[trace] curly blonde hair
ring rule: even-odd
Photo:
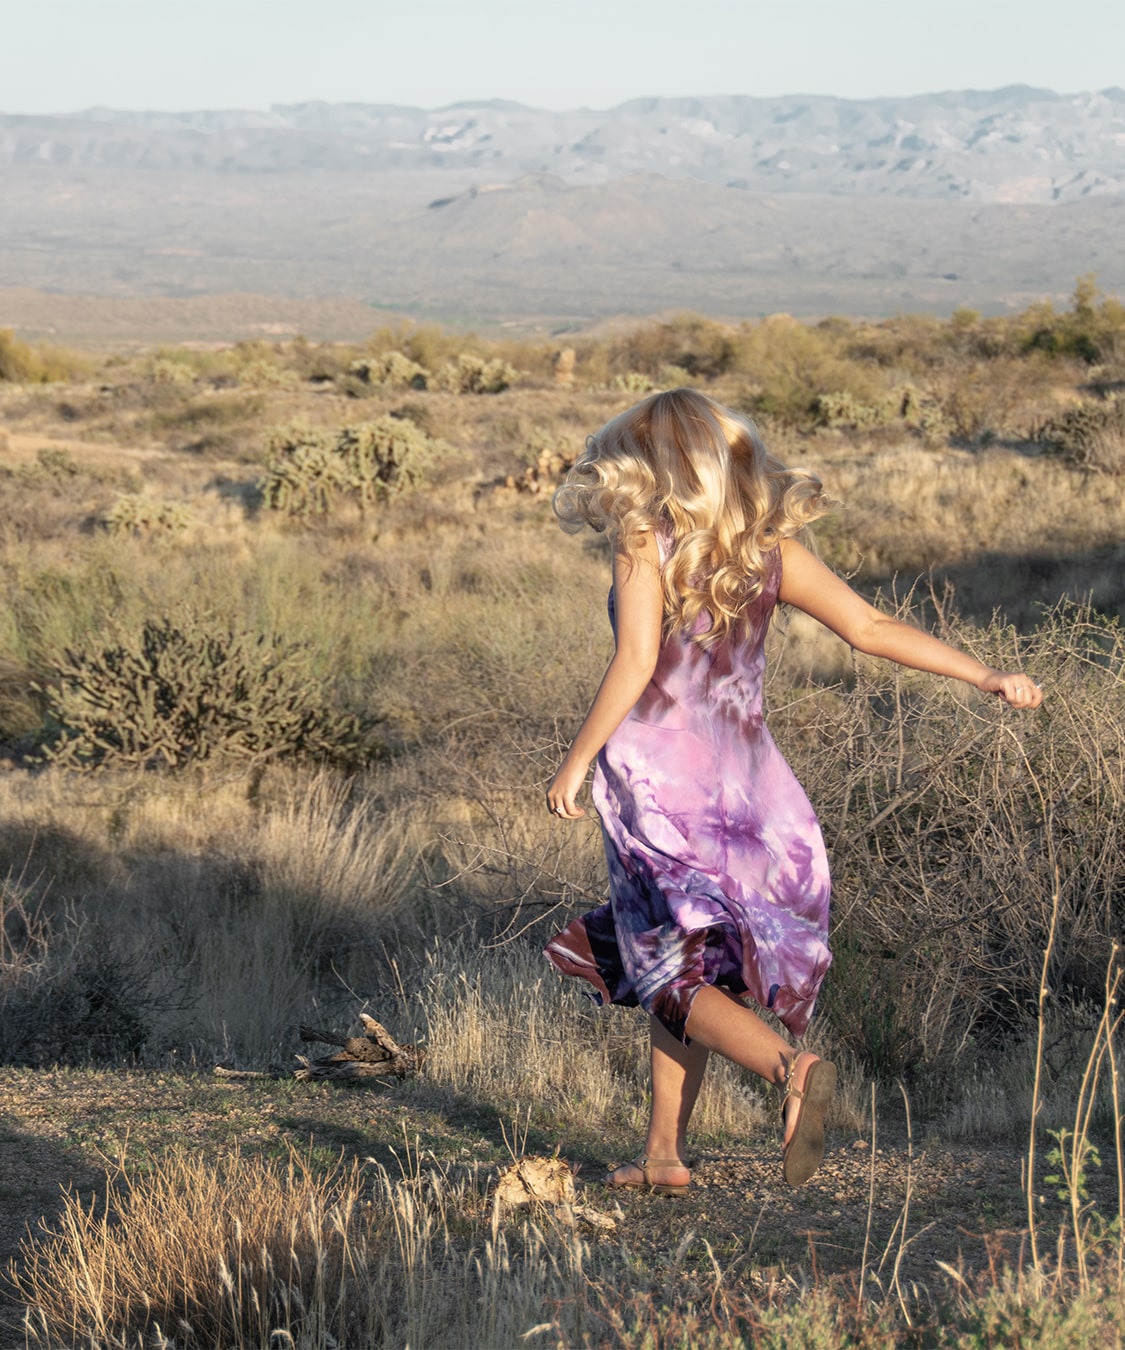
[[[662,572],[666,632],[685,631],[705,646],[729,636],[748,606],[764,589],[772,550],[833,507],[818,478],[804,470],[786,468],[766,450],[754,423],[694,389],[682,388],[653,395],[613,419],[587,441],[585,449],[554,496],[553,507],[563,529],[571,534],[586,526],[608,533],[616,546],[629,554],[647,532],[670,534],[671,550]]]

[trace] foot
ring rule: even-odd
[[[649,1159],[643,1156],[614,1168],[606,1175],[606,1182],[612,1189],[625,1188],[647,1189],[657,1194],[684,1194],[691,1181],[691,1170],[676,1159]]]
[[[802,1185],[815,1173],[822,1159],[825,1145],[825,1114],[835,1088],[836,1066],[807,1051],[799,1053],[791,1065],[786,1080],[782,1108],[784,1124],[783,1147],[783,1173],[788,1185],[795,1187]]]

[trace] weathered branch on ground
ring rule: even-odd
[[[417,1073],[425,1057],[424,1047],[411,1044],[399,1045],[383,1025],[368,1014],[362,1012],[359,1017],[364,1033],[358,1036],[343,1036],[330,1031],[319,1031],[303,1025],[298,1030],[303,1042],[316,1042],[339,1047],[334,1054],[313,1058],[300,1054],[296,1056],[298,1067],[291,1072],[276,1065],[265,1071],[236,1070],[216,1065],[214,1074],[229,1079],[277,1079],[291,1076],[301,1081],[330,1079],[339,1080],[380,1079],[391,1075],[402,1079]]]

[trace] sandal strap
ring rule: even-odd
[[[633,1160],[635,1165],[643,1172],[650,1167],[681,1167],[690,1170],[680,1159],[656,1159],[643,1155]]]
[[[779,1108],[784,1121],[786,1107],[791,1098],[800,1102],[805,1096],[805,1089],[799,1089],[794,1085],[793,1080],[798,1060],[804,1055],[813,1055],[813,1051],[803,1050],[798,1050],[788,1062],[786,1072],[783,1083],[779,1089],[781,1096]]]

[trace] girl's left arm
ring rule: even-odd
[[[782,579],[779,597],[782,602],[795,606],[825,625],[856,650],[939,675],[960,679],[985,692],[998,694],[1011,706],[1028,710],[1039,707],[1043,692],[1025,673],[999,671],[918,628],[882,614],[795,540],[787,539],[782,542]]]
[[[659,654],[663,619],[663,598],[658,547],[654,535],[649,532],[633,552],[616,551],[614,559],[615,651],[589,710],[571,746],[546,791],[548,809],[562,818],[576,819],[586,814],[576,801],[592,760],[640,697],[653,675]]]

